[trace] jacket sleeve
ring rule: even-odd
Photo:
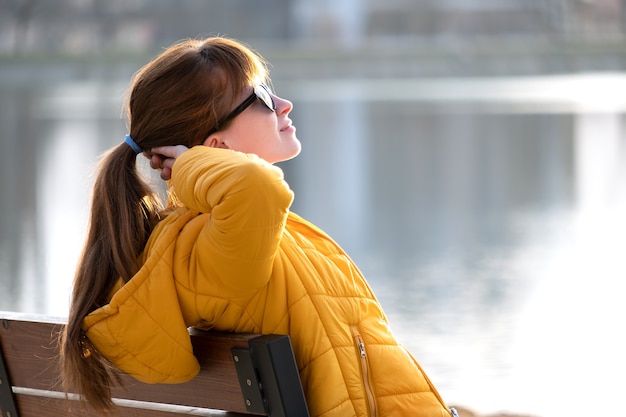
[[[200,227],[194,242],[188,242],[190,278],[220,285],[219,294],[234,296],[244,296],[252,293],[267,283],[284,228],[288,211],[293,199],[293,194],[284,180],[283,171],[255,156],[234,151],[200,146],[196,146],[182,154],[175,163],[172,170],[172,185],[176,194],[183,204],[189,208],[209,215],[199,217],[204,222]]]

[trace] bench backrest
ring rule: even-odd
[[[161,384],[153,385],[142,383],[123,375],[123,387],[115,387],[113,396],[116,405],[115,416],[168,417],[179,415],[225,416],[215,410],[229,411],[228,416],[253,415],[265,415],[273,417],[307,417],[308,413],[289,337],[282,335],[261,335],[207,332],[192,330],[191,335],[194,352],[202,367],[199,375],[190,382],[172,385]],[[46,317],[0,312],[0,409],[3,417],[98,416],[93,410],[87,409],[71,394],[67,400],[60,383],[58,365],[58,337],[63,329],[63,320]]]

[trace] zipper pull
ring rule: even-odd
[[[366,358],[366,354],[365,347],[363,342],[359,340],[358,346],[360,353],[360,354],[362,358]]]

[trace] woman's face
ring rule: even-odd
[[[300,153],[301,145],[296,136],[296,130],[288,116],[294,106],[290,101],[271,95],[277,110],[272,111],[258,99],[233,119],[226,128],[212,134],[203,143],[208,146],[225,148],[247,153],[255,154],[270,163],[274,163],[291,159]],[[249,87],[238,97],[237,104],[244,101],[253,93],[253,88]]]

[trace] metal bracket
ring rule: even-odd
[[[271,417],[308,417],[309,414],[289,336],[283,335],[264,335],[249,341],[250,349],[232,349],[232,353],[247,410],[251,412],[266,414]]]
[[[250,349],[245,349],[233,348],[231,351],[238,377],[247,411],[255,413],[267,414],[266,405],[263,399],[262,386],[258,380]]]
[[[19,417],[16,401],[8,375],[8,371],[3,357],[1,344],[0,346],[0,409],[2,412],[2,417]]]

